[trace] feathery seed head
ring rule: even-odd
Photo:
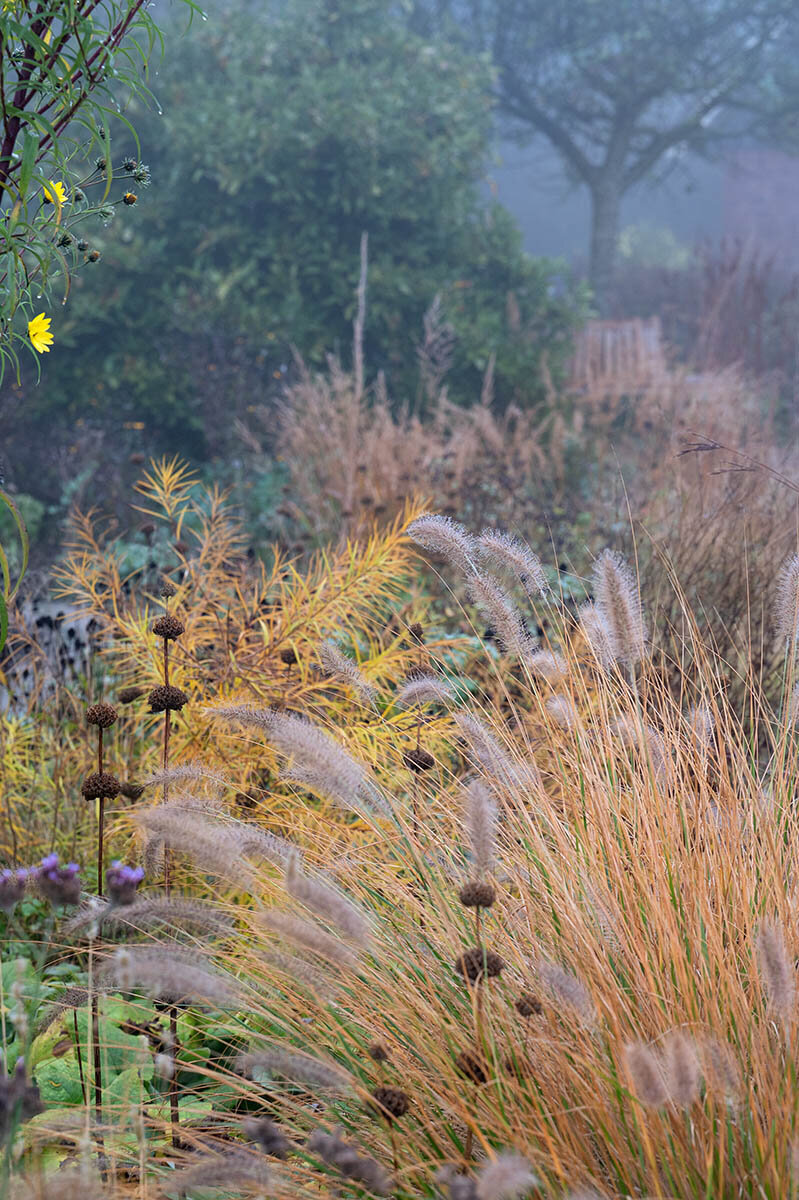
[[[564,695],[552,695],[545,701],[545,708],[555,723],[563,729],[572,729],[577,725],[579,714],[572,700]]]
[[[545,960],[539,960],[536,964],[537,973],[541,981],[553,994],[560,1003],[574,1011],[586,1028],[591,1028],[597,1023],[597,1012],[592,998],[586,986],[578,976],[555,963]]]
[[[641,1102],[648,1107],[657,1108],[662,1107],[668,1101],[668,1091],[660,1061],[650,1047],[640,1042],[627,1044],[624,1051],[625,1064],[635,1092]]]
[[[395,702],[399,708],[411,708],[429,703],[445,705],[454,701],[455,697],[454,691],[450,684],[440,677],[424,672],[416,672],[404,682],[395,695]]]
[[[334,642],[328,639],[320,644],[318,651],[318,655],[321,667],[326,676],[351,686],[364,701],[368,701],[373,698],[377,690],[366,678],[356,663],[342,652]]]
[[[408,525],[407,530],[408,537],[429,552],[443,557],[453,565],[469,574],[474,572],[474,562],[476,551],[474,540],[464,527],[450,518],[430,513],[423,513]]]
[[[130,704],[146,694],[148,689],[143,686],[129,686],[121,689],[117,694],[117,699],[120,704]]]
[[[183,1004],[207,1004],[219,1009],[235,1005],[240,999],[235,982],[209,969],[202,958],[179,949],[175,946],[164,947],[150,946],[129,946],[118,949],[105,964],[103,976],[113,982],[121,990],[141,990],[155,1000],[174,1005]]]
[[[579,613],[580,627],[590,650],[601,667],[607,670],[611,668],[615,659],[611,641],[611,634],[603,611],[595,604],[589,602],[581,606]]]
[[[593,576],[596,606],[602,616],[608,637],[610,651],[614,659],[630,668],[643,657],[647,637],[636,579],[625,560],[614,551],[605,550],[596,561]]]
[[[493,871],[495,862],[495,850],[497,810],[485,785],[478,779],[472,779],[465,788],[464,822],[475,871],[478,878],[482,879]]]
[[[363,911],[335,887],[316,876],[312,876],[303,870],[301,857],[293,851],[288,857],[285,868],[284,885],[288,894],[325,921],[336,926],[349,939],[364,948],[368,946],[371,935],[370,923]]]
[[[258,1144],[262,1151],[267,1154],[280,1159],[285,1159],[291,1149],[291,1142],[280,1127],[274,1122],[268,1118],[251,1117],[246,1119],[242,1124],[242,1129],[246,1136]]]
[[[294,1053],[281,1046],[272,1046],[238,1056],[237,1068],[248,1077],[255,1078],[264,1075],[278,1075],[291,1082],[303,1084],[315,1089],[347,1094],[351,1090],[352,1082],[350,1075],[335,1064],[324,1062],[305,1054]]]
[[[770,1004],[786,1023],[792,1016],[795,1005],[795,994],[796,986],[794,962],[787,949],[784,929],[776,920],[764,920],[760,925],[757,936],[757,944],[761,973]]]
[[[30,873],[27,869],[5,869],[0,872],[0,910],[9,915],[25,893]]]
[[[351,949],[338,938],[321,929],[318,925],[289,913],[273,908],[259,915],[259,923],[281,936],[297,948],[309,951],[345,970],[357,970],[358,959]]]
[[[310,1152],[318,1155],[325,1162],[336,1170],[344,1177],[363,1185],[365,1189],[379,1195],[388,1195],[392,1188],[392,1182],[383,1167],[373,1158],[360,1154],[355,1146],[343,1140],[342,1130],[336,1129],[331,1134],[317,1128],[308,1139],[307,1145]]]
[[[664,1052],[664,1064],[666,1083],[670,1100],[679,1107],[688,1108],[698,1099],[701,1080],[700,1064],[693,1041],[680,1031],[672,1034],[665,1043]]]
[[[775,623],[778,636],[795,650],[799,636],[799,554],[795,553],[784,562],[779,575],[775,614]]]
[[[480,1168],[477,1178],[476,1189],[478,1200],[518,1200],[532,1189],[538,1186],[538,1180],[526,1159],[516,1153],[502,1152]]]
[[[535,761],[516,758],[503,747],[482,722],[469,713],[455,713],[454,720],[469,747],[470,755],[474,763],[488,778],[488,783],[500,793],[504,790],[524,796],[541,788],[541,779]]]
[[[529,666],[534,673],[539,675],[552,685],[563,682],[568,676],[568,666],[564,657],[559,653],[545,649],[532,652],[528,659]]]
[[[477,553],[481,561],[491,570],[509,573],[520,582],[531,599],[548,596],[549,588],[543,568],[539,559],[525,542],[509,534],[486,528],[478,538],[476,544]]]
[[[495,632],[500,649],[505,653],[528,661],[533,653],[533,642],[516,607],[507,592],[492,577],[483,575],[474,575],[470,582],[470,594],[473,601],[483,616],[491,625]]]
[[[143,794],[145,789],[143,785],[138,784],[126,781],[119,784],[119,793],[124,797],[132,801],[138,800]]]

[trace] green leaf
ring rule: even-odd
[[[9,601],[13,599],[27,568],[29,553],[29,540],[26,526],[16,505],[9,495],[0,488],[0,498],[8,507],[17,526],[22,547],[22,563],[18,580],[13,589],[9,590],[10,581],[6,589],[6,594]]]
[[[33,1074],[35,1082],[39,1089],[43,1103],[47,1105],[70,1106],[83,1104],[83,1097],[77,1060],[74,1053],[59,1059],[50,1058],[39,1064]]]
[[[19,199],[24,200],[36,160],[38,145],[38,139],[32,133],[25,133],[18,189]]]

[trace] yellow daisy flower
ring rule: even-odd
[[[44,186],[43,190],[44,198],[46,203],[56,203],[60,206],[66,202],[67,196],[66,190],[63,182],[59,181],[54,183],[51,180],[50,188]]]
[[[45,316],[44,311],[28,322],[28,335],[35,350],[41,354],[49,351],[54,339],[53,335],[50,331],[51,318]]]

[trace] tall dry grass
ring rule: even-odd
[[[546,601],[529,584],[537,566],[528,547],[496,536],[480,538],[437,518],[412,521],[406,534],[449,562],[441,568],[464,620],[474,615],[470,593],[492,608],[501,643],[486,646],[486,682],[441,688],[446,664],[434,647],[423,647],[430,685],[392,687],[362,659],[357,668],[375,683],[374,724],[386,729],[401,692],[412,722],[375,762],[349,741],[346,708],[299,715],[260,706],[247,685],[209,704],[204,719],[271,749],[294,792],[300,838],[264,857],[233,825],[223,805],[209,811],[190,776],[173,799],[171,850],[193,886],[211,899],[206,938],[182,931],[180,913],[166,914],[167,936],[148,933],[147,906],[137,912],[144,946],[94,945],[110,987],[212,1008],[232,1050],[227,1064],[206,1067],[208,1080],[237,1097],[237,1104],[192,1126],[190,1095],[181,1095],[188,1122],[173,1157],[182,1172],[172,1178],[155,1156],[144,1164],[156,1188],[189,1196],[215,1179],[225,1195],[248,1189],[303,1196],[306,1191],[495,1198],[536,1194],[554,1197],[787,1197],[796,1192],[797,1131],[796,864],[796,570],[768,589],[769,639],[784,663],[781,693],[775,706],[750,674],[744,713],[731,698],[731,666],[703,634],[679,580],[664,573],[682,618],[665,632],[655,612],[640,609],[639,578],[613,555],[596,560],[593,604],[574,624],[556,592]],[[346,850],[328,825],[316,825],[311,839],[301,812],[328,796],[357,811],[370,833]],[[522,633],[548,604],[552,636],[542,645]],[[166,1127],[167,1113],[150,1102],[139,1113],[151,1137]],[[243,1107],[267,1123],[257,1129],[235,1109]],[[35,1136],[51,1137],[45,1113]],[[158,810],[141,808],[142,829]]]

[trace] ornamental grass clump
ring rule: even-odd
[[[367,706],[346,664],[319,676],[321,634],[276,625],[269,655],[246,643],[265,678],[238,669],[188,707],[173,731],[183,757],[125,763],[147,785],[135,809],[124,805],[110,834],[120,851],[105,874],[105,897],[88,896],[73,918],[57,914],[53,958],[78,964],[80,995],[51,1010],[30,1076],[45,1098],[49,1044],[69,1066],[97,1043],[83,1022],[88,996],[103,993],[97,1028],[104,1065],[102,1123],[92,1113],[90,1081],[76,1077],[74,1150],[121,1196],[122,1171],[137,1171],[151,1194],[269,1192],[305,1200],[329,1192],[470,1200],[585,1197],[784,1198],[795,1184],[797,1090],[791,1067],[797,1022],[795,939],[798,747],[783,708],[750,678],[748,716],[737,711],[726,686],[729,666],[700,635],[684,593],[681,633],[651,617],[648,641],[636,584],[614,556],[604,557],[589,620],[549,597],[546,650],[558,665],[553,679],[472,639],[466,649],[446,624],[474,625],[469,581],[489,566],[468,531],[450,529],[468,573],[439,611],[431,603],[417,638],[406,608],[346,627],[359,670],[374,688]],[[192,609],[169,663],[187,696],[202,690],[176,648],[190,644],[196,617]],[[31,1119],[26,1135],[60,1147],[66,1118],[54,1110]],[[21,974],[3,1011],[7,1029],[25,1022],[26,983]],[[169,864],[169,895],[156,871],[140,879],[137,855]],[[19,880],[13,863],[0,885],[17,922]],[[533,618],[525,581],[508,568],[502,576],[518,584],[520,621]],[[287,641],[299,649],[288,676],[278,655]],[[419,770],[407,763],[416,741],[432,761]],[[328,787],[279,778],[282,764]],[[244,811],[235,796],[246,791],[260,802]]]

